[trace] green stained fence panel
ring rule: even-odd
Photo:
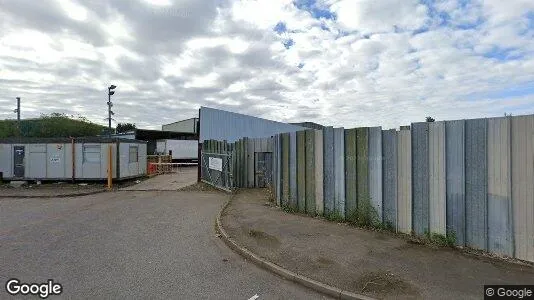
[[[369,157],[369,129],[366,127],[356,128],[357,139],[356,143],[357,155],[357,167],[356,171],[357,183],[357,207],[361,208],[365,203],[370,201],[369,186],[369,163],[368,165]]]

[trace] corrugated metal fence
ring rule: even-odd
[[[321,131],[314,130],[277,134],[272,139],[273,158],[272,162],[274,194],[279,205],[286,206],[303,213],[348,219],[363,212],[373,214],[377,222],[388,225],[398,232],[420,235],[431,233],[454,236],[457,244],[534,262],[534,115],[524,116],[425,123],[415,123],[400,130],[383,130],[379,127],[347,129],[327,127]],[[250,177],[250,162],[246,162],[245,167]],[[254,187],[250,180],[241,186]]]
[[[273,138],[243,138],[231,143],[225,141],[207,140],[202,144],[201,159],[201,179],[205,182],[226,190],[231,190],[235,188],[249,188],[270,186],[273,175]],[[210,164],[210,161],[218,160],[219,164]]]

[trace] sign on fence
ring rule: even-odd
[[[212,169],[223,172],[222,171],[222,159],[220,158],[209,157],[209,168]]]

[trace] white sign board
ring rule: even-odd
[[[217,170],[222,172],[222,159],[220,158],[209,157],[209,168],[212,169]]]
[[[56,163],[56,164],[60,162],[60,158],[57,156],[52,156],[54,157],[50,157],[51,164],[52,163]]]

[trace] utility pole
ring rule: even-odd
[[[113,90],[117,87],[114,85],[110,85],[112,86],[108,87],[108,103],[107,101],[108,109],[108,137],[111,138],[111,123],[112,117],[110,116],[114,115],[114,113],[111,109],[111,108],[113,105],[113,103],[111,101],[111,95],[112,95],[116,92]]]
[[[17,108],[13,111],[17,113],[17,135],[20,136],[21,134],[20,117],[20,97],[16,97],[17,101]]]

